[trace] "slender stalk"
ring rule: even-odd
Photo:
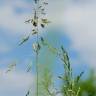
[[[39,56],[39,51],[37,47],[36,56],[36,76],[37,74],[36,79],[36,91],[37,89],[36,96],[40,95],[39,94],[39,90],[38,86],[39,88],[38,83],[39,77],[39,73],[38,70],[39,72],[38,67],[38,63],[39,59],[38,61],[39,57],[38,54]],[[37,40],[36,41],[38,46],[39,40],[38,41],[39,37],[39,29],[38,24],[39,22],[38,21],[39,17],[38,12],[39,0],[37,2],[37,7],[36,5],[37,9],[36,12],[37,24],[37,29],[36,27],[37,33],[36,38]]]
[[[38,61],[39,57],[38,59],[39,55],[38,57],[39,53],[37,49],[36,56],[36,76],[37,74],[36,79],[37,79],[36,82],[36,87],[37,93],[36,91],[36,96],[38,96],[38,88],[39,90],[38,85],[38,77],[39,75],[38,72],[39,74],[38,69]],[[38,32],[36,37],[37,39],[36,43],[37,42],[38,45],[38,36],[39,38],[38,34]],[[37,29],[38,31],[38,26]]]
[[[36,91],[36,96],[38,96],[38,52],[36,52],[36,87],[37,93]]]
[[[30,32],[30,34],[24,38],[22,40],[19,45],[19,46],[26,42],[27,41],[28,41],[31,36],[32,35],[36,35],[36,41],[33,45],[33,49],[36,54],[36,59],[35,57],[36,61],[36,96],[40,95],[39,94],[39,83],[38,85],[39,79],[39,69],[38,64],[39,66],[38,62],[39,64],[39,51],[41,47],[40,48],[39,41],[39,30],[40,32],[39,27],[44,28],[46,24],[47,25],[49,23],[51,23],[46,19],[48,18],[42,18],[39,16],[43,15],[41,16],[46,15],[45,8],[44,9],[45,5],[47,5],[49,4],[45,1],[42,2],[42,0],[41,1],[40,3],[40,0],[34,0],[35,5],[34,8],[34,14],[33,15],[35,16],[30,19],[24,22],[27,23],[31,23],[33,28],[32,27],[32,32]],[[25,95],[28,96],[30,92],[28,91],[29,92]]]

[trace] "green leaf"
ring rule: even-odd
[[[35,27],[37,27],[37,22],[35,20],[33,23],[34,28]]]
[[[39,43],[33,43],[33,45],[32,46],[34,51],[37,52],[41,49],[41,47]]]
[[[25,21],[25,23],[29,23],[33,20],[32,19],[28,19],[30,20]]]
[[[28,41],[30,36],[26,36],[28,37],[24,37],[20,43],[19,46],[26,42],[27,41]]]
[[[38,0],[34,0],[37,5]]]
[[[63,46],[61,46],[61,49],[63,53],[67,53],[66,52]]]
[[[27,91],[26,96],[29,96],[30,92],[30,90],[28,90],[28,93]]]
[[[41,19],[42,23],[47,24],[51,23],[52,22],[48,21],[48,19]]]
[[[76,83],[78,83],[80,79],[84,73],[85,72],[81,72],[80,75],[78,75],[76,79]]]
[[[41,6],[38,7],[39,9],[43,7]]]
[[[32,35],[34,35],[38,33],[34,28],[32,31]]]
[[[64,78],[60,76],[58,76],[59,79],[64,80]]]
[[[41,24],[41,27],[44,28],[46,26],[43,24]]]

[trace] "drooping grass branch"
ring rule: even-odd
[[[61,46],[60,50],[56,48],[51,45],[42,37],[41,38],[41,43],[43,46],[47,46],[50,52],[51,51],[54,55],[55,53],[58,58],[59,56],[59,59],[63,62],[64,70],[64,75],[63,76],[59,76],[57,77],[63,81],[63,82],[61,90],[59,90],[54,93],[55,95],[49,95],[51,96],[55,96],[57,95],[55,94],[61,93],[62,95],[63,96],[79,96],[80,90],[80,86],[78,86],[78,84],[80,80],[80,79],[84,72],[81,72],[78,76],[74,77],[73,75],[73,71],[71,66],[69,57],[67,51],[63,48],[65,47]],[[48,86],[47,89],[45,85],[45,87],[46,89],[49,93]]]

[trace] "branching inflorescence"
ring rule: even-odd
[[[38,94],[38,74],[39,76],[38,67],[38,60],[39,56],[38,58],[39,52],[39,51],[41,47],[39,43],[39,32],[40,32],[39,28],[41,27],[42,28],[46,28],[44,27],[50,23],[51,22],[47,20],[49,19],[45,18],[46,17],[45,6],[49,4],[48,3],[46,0],[34,0],[35,5],[34,8],[34,12],[33,17],[29,19],[26,21],[24,22],[27,23],[31,23],[32,25],[32,32],[30,32],[30,34],[24,38],[22,40],[19,45],[21,45],[27,41],[28,41],[31,36],[35,36],[36,37],[36,41],[37,42],[33,43],[32,47],[33,45],[33,49],[36,54],[36,78],[37,76],[36,81],[37,79],[36,84],[36,89],[37,93],[36,91],[36,96],[38,96],[39,92]],[[31,93],[30,92],[29,90],[28,93],[25,95],[27,96]]]
[[[80,88],[79,86],[78,88],[78,82],[80,79],[83,73],[84,72],[79,73],[81,74],[75,78],[73,78],[73,74],[71,66],[69,59],[68,53],[65,50],[63,46],[62,45],[59,51],[57,48],[55,48],[48,43],[44,38],[39,36],[40,32],[40,28],[39,30],[40,26],[42,28],[46,28],[44,27],[50,23],[50,21],[46,18],[44,17],[46,17],[45,6],[49,4],[48,3],[46,0],[34,0],[35,5],[34,8],[34,13],[32,18],[31,18],[24,22],[27,23],[31,23],[32,25],[32,32],[30,32],[30,34],[24,38],[22,40],[19,45],[21,45],[27,41],[28,41],[31,36],[35,36],[36,38],[36,42],[32,44],[33,48],[33,49],[36,54],[36,78],[37,76],[36,81],[36,96],[39,96],[39,92],[38,81],[39,77],[38,79],[39,74],[38,69],[38,65],[39,61],[38,60],[39,56],[39,52],[41,48],[41,43],[43,46],[47,46],[50,51],[54,53],[60,58],[63,63],[64,67],[64,76],[59,76],[57,77],[63,81],[62,88],[59,90],[54,91],[56,92],[51,92],[49,87],[50,87],[51,82],[50,78],[51,80],[51,75],[45,74],[45,78],[43,78],[43,82],[42,82],[44,87],[45,88],[43,89],[47,91],[47,95],[45,96],[55,96],[60,93],[61,95],[62,96],[79,96]],[[27,96],[31,95],[30,94],[30,89],[29,89],[26,95]],[[28,72],[30,71],[31,67],[31,65],[30,65],[27,71]]]

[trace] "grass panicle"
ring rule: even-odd
[[[33,49],[36,54],[35,58],[36,60],[36,94],[34,95],[38,96],[40,95],[39,92],[39,82],[38,84],[39,80],[39,56],[41,48],[45,46],[47,47],[49,51],[56,55],[62,62],[62,64],[64,68],[64,74],[62,76],[58,76],[59,79],[63,82],[61,88],[58,90],[55,89],[53,85],[54,85],[53,81],[54,81],[52,78],[52,74],[50,74],[50,72],[45,70],[43,74],[44,74],[42,80],[43,89],[44,93],[42,96],[56,96],[57,94],[61,94],[61,96],[79,96],[80,88],[78,85],[78,83],[80,79],[83,74],[83,72],[79,73],[81,74],[79,75],[75,78],[73,78],[73,71],[71,67],[70,60],[67,52],[62,45],[60,48],[61,49],[58,49],[49,44],[47,40],[46,40],[42,37],[40,37],[40,27],[43,28],[44,28],[51,22],[46,18],[44,17],[46,17],[45,14],[46,16],[45,6],[49,4],[48,3],[46,0],[34,0],[34,2],[35,4],[33,17],[25,21],[25,23],[31,23],[32,25],[32,32],[30,32],[28,36],[24,37],[21,41],[19,45],[21,46],[23,44],[27,41],[28,41],[31,36],[33,36],[37,39],[36,40],[32,45]],[[27,69],[27,72],[31,72],[30,71],[32,67],[30,64]],[[31,95],[30,94],[30,92],[29,89],[26,95],[27,96]],[[41,18],[42,17],[44,18]]]

